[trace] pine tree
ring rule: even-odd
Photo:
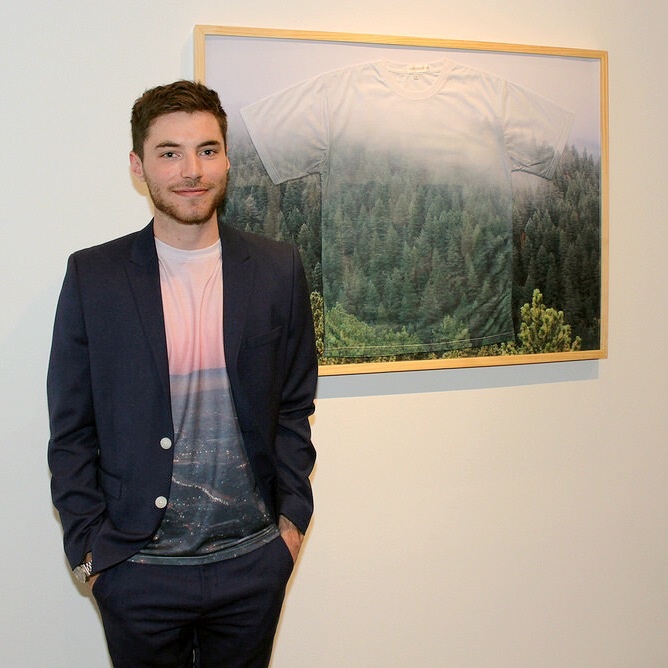
[[[513,343],[504,345],[504,353],[509,354],[526,354],[568,352],[579,350],[581,346],[581,337],[572,338],[571,326],[565,323],[563,311],[558,311],[553,308],[548,308],[543,302],[543,296],[537,288],[533,293],[532,303],[524,305],[521,310],[521,320],[520,331],[518,335],[519,346]]]

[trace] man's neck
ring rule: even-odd
[[[219,237],[219,231],[216,216],[212,217],[209,221],[199,224],[185,224],[160,215],[156,212],[154,220],[154,236],[170,246],[184,250],[195,250],[208,247],[215,243]]]

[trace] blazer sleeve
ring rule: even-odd
[[[308,290],[303,267],[297,250],[293,247],[292,262],[293,278],[292,282],[291,309],[285,359],[284,377],[275,444],[275,452],[278,480],[278,514],[286,516],[304,533],[308,526],[313,510],[313,497],[309,478],[314,466],[316,455],[311,439],[310,417],[315,409],[314,402],[318,373],[318,368],[313,319]]]
[[[71,255],[57,305],[47,377],[47,393],[50,428],[50,438],[48,446],[48,461],[51,474],[51,487],[53,503],[59,512],[64,532],[65,553],[72,567],[82,562],[86,553],[91,550],[94,537],[105,516],[105,500],[97,479],[98,438],[96,432],[87,335],[80,294],[80,279],[75,256]]]

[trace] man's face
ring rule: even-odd
[[[146,183],[155,208],[156,222],[201,225],[215,219],[217,210],[225,195],[229,165],[221,129],[215,116],[206,112],[174,112],[157,117],[151,124],[143,147],[144,155],[142,160],[135,152],[130,154],[131,168],[135,176]]]

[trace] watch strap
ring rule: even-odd
[[[92,559],[88,559],[76,567],[73,571],[74,576],[79,582],[83,584],[87,582],[90,578],[92,573]]]

